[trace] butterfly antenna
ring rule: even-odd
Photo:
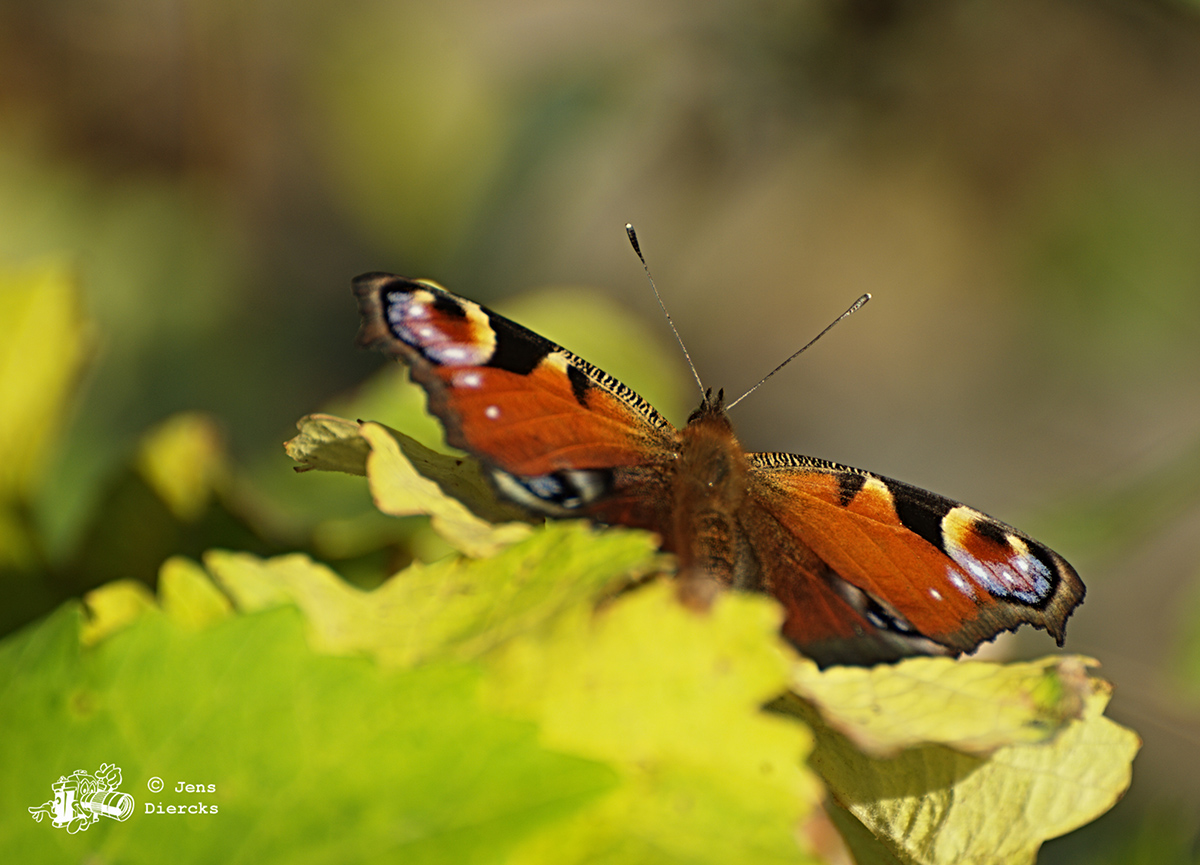
[[[673,322],[657,289],[642,252],[633,225],[626,223],[625,230],[633,248],[642,264],[655,296],[682,350],[700,390],[702,395],[705,393],[705,388],[691,359],[688,351]]]
[[[867,293],[861,296],[844,312],[822,330],[819,334],[777,366],[746,392],[726,406],[727,410],[732,408],[760,387],[769,379],[802,353],[813,345],[836,325],[864,306],[871,298],[871,294]]]

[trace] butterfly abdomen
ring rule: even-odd
[[[679,558],[682,579],[710,579],[726,587],[757,588],[759,583],[759,566],[739,521],[739,515],[746,497],[749,466],[745,454],[720,403],[707,397],[681,434],[679,455],[672,470],[672,537],[667,541]]]

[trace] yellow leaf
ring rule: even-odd
[[[525,513],[518,508],[498,500],[477,461],[464,455],[448,455],[429,448],[416,439],[381,424],[375,424],[386,430],[404,457],[421,476],[436,483],[442,492],[466,505],[473,513],[491,522],[502,522],[522,519]],[[329,415],[315,414],[304,417],[296,423],[301,433],[285,443],[285,450],[291,458],[302,464],[297,471],[308,471],[313,469],[367,475],[367,460],[372,448],[363,434],[364,424]]]
[[[296,425],[301,433],[284,443],[285,450],[289,457],[302,464],[297,471],[321,470],[342,472],[362,476],[366,476],[366,460],[371,448],[360,435],[360,423],[325,414],[311,414],[300,419]]]
[[[528,524],[513,522],[495,525],[477,516],[458,500],[447,495],[436,482],[421,475],[406,457],[393,434],[378,424],[368,423],[362,425],[360,433],[371,447],[367,469],[372,496],[379,510],[394,516],[429,514],[434,530],[456,548],[470,556],[483,557],[491,555],[508,545],[529,536],[531,528]]]
[[[228,471],[221,435],[216,423],[210,416],[199,412],[181,412],[170,417],[144,435],[137,458],[137,470],[179,521],[192,523],[202,515],[212,496],[226,482]]]
[[[158,579],[158,591],[163,610],[171,619],[193,630],[199,630],[232,616],[232,607],[228,599],[213,583],[207,572],[199,565],[191,560],[180,556],[173,556],[165,561],[160,568]]]
[[[134,580],[119,580],[104,585],[84,595],[84,603],[90,615],[81,626],[80,641],[83,646],[91,646],[131,624],[148,611],[158,611],[153,594],[145,584]]]
[[[1080,716],[1091,687],[1084,667],[1095,663],[1085,658],[1058,656],[1032,662],[1005,664],[944,658],[911,658],[895,664],[870,667],[832,667],[823,671],[807,660],[793,667],[791,688],[816,708],[825,724],[846,736],[862,750],[876,756],[887,756],[917,744],[943,743],[963,752],[982,755],[1011,743],[1044,741],[1057,733],[1069,721]]]
[[[527,846],[516,862],[583,862],[599,848],[611,862],[805,862],[794,831],[817,797],[818,786],[801,764],[810,741],[804,728],[760,711],[763,703],[784,688],[791,656],[778,639],[778,606],[763,597],[727,594],[719,598],[708,615],[695,614],[678,603],[673,585],[658,584],[619,597],[594,615],[583,611],[564,617],[550,633],[517,640],[497,655],[485,690],[492,704],[538,723],[547,747],[610,763],[622,773],[625,783],[597,805]]]
[[[91,346],[91,331],[83,319],[78,292],[73,279],[64,267],[51,264],[0,273],[0,567],[10,566],[22,571],[35,568],[40,558],[39,543],[29,521],[28,504],[41,477]]]
[[[67,271],[61,266],[47,265],[16,272],[0,273],[0,500],[27,499],[41,472],[90,347],[90,331],[83,319],[77,288]]]
[[[997,863],[1032,863],[1041,844],[1095,819],[1115,803],[1129,785],[1132,759],[1141,743],[1136,734],[1102,716],[1112,688],[1105,682],[1091,677],[1080,718],[1069,722],[1049,741],[1013,744],[995,749],[989,757],[972,756],[935,743],[908,749],[884,761],[864,754],[839,733],[822,723],[814,711],[810,717],[817,743],[810,762],[826,782],[834,798],[902,862],[917,865],[990,865]]]
[[[296,553],[265,560],[251,554],[218,550],[211,550],[203,555],[204,564],[220,586],[227,592],[241,612],[256,612],[291,603],[303,607],[305,601],[296,595],[294,583],[298,572],[302,581],[305,575],[312,574],[322,581],[341,581],[326,566],[315,563],[306,555]],[[348,584],[341,583],[348,590],[352,590]]]
[[[408,366],[398,362],[388,362],[346,396],[333,401],[327,408],[328,412],[341,418],[355,418],[369,420],[391,428],[402,428],[406,434],[426,446],[464,455],[445,444],[444,429],[437,419],[426,411],[427,397],[424,390],[410,380]]]

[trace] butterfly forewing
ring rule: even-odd
[[[604,468],[661,461],[676,431],[638,394],[562,347],[501,316],[428,282],[419,282],[385,274],[367,274],[354,282],[364,320],[358,341],[404,359],[411,365],[414,377],[429,393],[431,410],[444,422],[450,444],[481,455],[510,473],[531,476],[573,468]]]
[[[618,493],[630,480],[615,469],[669,461],[677,432],[648,402],[617,380],[558,345],[505,318],[432,283],[384,274],[365,274],[353,283],[363,318],[358,342],[407,361],[413,378],[427,391],[430,409],[444,424],[448,442],[479,457],[491,468],[500,493],[522,504],[555,516],[568,515],[597,500]]]

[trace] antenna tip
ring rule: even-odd
[[[625,229],[629,240],[636,253],[645,266],[645,260],[641,252],[639,243],[633,226],[631,223],[627,223]]]

